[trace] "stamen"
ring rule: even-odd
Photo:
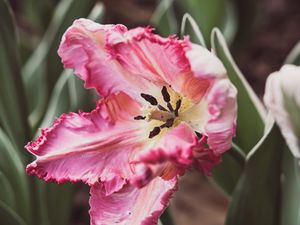
[[[167,105],[168,108],[172,113],[174,110],[170,102],[168,102]]]
[[[196,135],[197,135],[198,139],[201,139],[203,135],[198,132],[195,131]]]
[[[134,120],[145,120],[147,118],[144,116],[139,115],[139,116],[134,117]]]
[[[160,105],[158,105],[158,109],[162,110],[163,111],[168,111],[166,108]]]
[[[170,96],[166,87],[167,86],[163,86],[162,90],[161,91],[161,92],[163,96],[163,98],[166,103],[170,102]]]
[[[178,112],[181,106],[182,101],[180,98],[176,103],[176,107],[174,113],[175,111],[175,116],[178,116]]]
[[[153,129],[149,134],[149,138],[152,138],[160,133],[161,130],[160,127],[154,127]]]
[[[158,103],[155,97],[152,96],[148,94],[141,93],[141,97],[143,98],[152,105],[157,105]]]
[[[174,118],[169,118],[171,119],[167,119],[165,123],[160,126],[160,128],[166,128],[164,127],[168,128],[172,127],[174,123]]]

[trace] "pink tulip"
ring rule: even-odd
[[[64,34],[58,51],[65,68],[73,68],[78,76],[85,81],[85,88],[94,88],[102,98],[97,104],[96,109],[89,113],[66,113],[56,120],[51,128],[42,130],[41,136],[26,146],[27,150],[36,156],[36,160],[27,167],[27,172],[45,180],[61,183],[67,180],[74,182],[82,181],[91,186],[90,213],[92,225],[109,224],[154,225],[166,207],[173,193],[177,188],[177,177],[183,175],[186,169],[195,166],[207,174],[209,174],[213,166],[219,163],[222,153],[230,149],[236,126],[236,90],[228,79],[223,65],[212,53],[198,45],[192,44],[189,39],[179,40],[173,36],[166,38],[153,34],[150,28],[139,28],[128,30],[124,25],[101,25],[86,19],[78,19]]]

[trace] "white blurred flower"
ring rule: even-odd
[[[290,65],[284,65],[280,70],[271,74],[270,75],[267,80],[264,98],[264,102],[274,117],[281,130],[282,134],[286,140],[289,147],[293,154],[296,158],[300,158],[300,66]]]

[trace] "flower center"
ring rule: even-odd
[[[141,92],[141,97],[148,102],[151,106],[145,110],[145,111],[144,115],[140,115],[133,118],[136,120],[145,120],[149,122],[149,121],[153,120],[160,121],[162,125],[158,126],[155,126],[150,132],[148,138],[152,138],[159,134],[163,128],[169,128],[173,126],[174,124],[175,119],[179,116],[179,110],[181,106],[182,101],[181,98],[176,99],[176,101],[175,105],[172,105],[170,95],[166,86],[163,86],[161,93],[166,106],[162,106],[157,100],[154,96],[148,94],[142,93]]]

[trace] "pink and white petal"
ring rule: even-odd
[[[194,147],[198,145],[198,140],[196,135],[189,125],[183,122],[177,126],[169,131],[164,135],[157,141],[153,141],[143,149],[140,153],[136,155],[135,166],[135,176],[131,178],[131,183],[139,187],[146,185],[152,179],[157,176],[163,177],[167,179],[170,179],[178,175],[182,175],[187,167],[189,167],[193,162],[193,151]]]
[[[194,148],[193,154],[194,160],[194,166],[201,171],[206,175],[211,175],[211,172],[214,167],[221,162],[221,156],[214,153],[214,151],[208,148],[207,143],[207,138],[206,136],[202,136],[202,137],[199,141],[198,147]]]
[[[158,177],[153,180],[146,186],[140,189],[128,184],[124,186],[121,190],[110,195],[106,195],[105,190],[102,184],[98,183],[91,187],[90,208],[91,225],[108,225],[112,224],[129,225],[156,225],[160,216],[166,208],[172,195],[177,189],[177,179],[166,181]]]
[[[151,28],[145,28],[139,27],[130,30],[117,40],[109,37],[108,35],[108,40],[107,44],[111,54],[124,68],[136,77],[140,77],[146,80],[149,80],[157,84],[161,84],[166,82],[166,77],[170,76],[170,78],[174,79],[182,74],[190,71],[188,62],[184,54],[183,49],[187,42],[178,40],[175,37],[163,38],[157,35],[153,34]]]
[[[132,118],[139,113],[139,106],[128,95],[121,93],[102,99],[95,110],[90,113],[77,113],[64,114],[56,121],[52,127],[42,131],[42,135],[35,141],[26,145],[27,150],[37,157],[35,161],[27,166],[27,173],[34,174],[47,181],[52,180],[60,183],[67,180],[74,181],[83,181],[91,185],[99,180],[106,182],[108,194],[120,188],[125,184],[123,179],[127,179],[132,173],[129,162],[133,156],[135,150],[140,148],[144,143],[138,142],[140,133],[136,125],[136,121]]]
[[[195,44],[190,44],[189,48],[186,48],[186,56],[188,59],[193,73],[196,78],[209,79],[220,79],[225,78],[227,77],[227,73],[225,68],[220,60],[213,53],[209,51],[205,48],[199,45]]]
[[[79,19],[74,21],[73,25],[66,31],[62,38],[58,51],[58,53],[61,58],[65,68],[70,68],[75,70],[75,74],[85,81],[85,88],[95,88],[101,96],[105,96],[120,91],[126,92],[132,96],[136,94],[124,76],[124,72],[117,62],[110,58],[105,48],[106,40],[106,36],[109,34],[112,39],[127,31],[126,27],[122,25],[101,25],[87,19]]]
[[[204,95],[214,82],[214,81],[219,79],[226,78],[227,76],[226,70],[221,61],[211,52],[199,45],[190,43],[190,45],[185,48],[187,58],[189,62],[191,70],[192,76],[187,79],[181,91],[187,96],[195,102],[199,102]]]
[[[152,33],[152,29],[148,28],[136,28],[124,33],[123,37],[115,38],[110,38],[109,35],[107,44],[111,54],[123,67],[127,71],[135,77],[137,78],[134,80],[142,83],[138,86],[143,86],[144,80],[159,86],[166,85],[171,85],[176,92],[181,93],[190,99],[198,102],[206,92],[210,85],[210,81],[205,77],[195,76],[191,70],[190,63],[186,55],[186,51],[189,49],[191,44],[187,38],[183,40],[179,40],[172,36],[165,38],[159,36]],[[205,58],[208,54],[207,53],[202,57]]]
[[[221,154],[230,149],[232,144],[232,138],[234,137],[236,128],[237,108],[237,102],[236,100],[237,96],[237,92],[236,88],[232,85],[228,79],[224,79],[216,82],[209,92],[207,96],[209,119],[205,126],[205,130],[204,135],[208,137],[207,141],[209,148],[213,150],[215,154]]]
[[[270,111],[274,117],[281,130],[281,132],[285,139],[291,151],[296,158],[300,158],[300,140],[298,140],[297,132],[297,124],[290,119],[294,117],[290,114],[294,114],[297,115],[297,112],[292,112],[286,108],[285,98],[295,103],[295,107],[300,107],[300,91],[299,87],[300,79],[300,66],[290,65],[286,64],[278,71],[274,72],[270,74],[267,80],[266,85],[264,99],[265,104]]]

